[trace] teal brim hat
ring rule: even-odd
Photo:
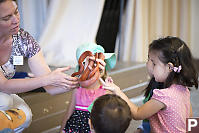
[[[98,53],[103,53],[105,57],[105,59],[106,67],[105,65],[106,70],[110,70],[114,68],[116,64],[116,57],[115,53],[105,53],[105,52],[104,48],[100,45],[98,45],[95,43],[86,43],[81,45],[77,48],[76,53],[76,57],[77,61],[78,61],[81,55],[86,51],[91,51],[93,54]],[[76,68],[76,71],[78,71],[79,67],[78,65]]]

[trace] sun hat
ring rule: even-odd
[[[76,57],[77,61],[78,61],[81,55],[86,51],[91,51],[93,54],[98,53],[103,53],[105,57],[105,60],[104,60],[106,63],[105,69],[108,70],[110,70],[114,68],[116,64],[116,57],[115,53],[105,53],[105,52],[104,48],[100,45],[98,45],[95,43],[85,43],[81,45],[77,48],[76,53]],[[76,71],[78,71],[79,65],[76,67]]]

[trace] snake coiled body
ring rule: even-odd
[[[103,53],[96,53],[93,55],[94,54],[90,51],[85,51],[80,57],[78,61],[79,67],[80,65],[79,71],[72,74],[71,76],[73,77],[79,75],[81,75],[79,79],[79,82],[80,86],[85,88],[91,85],[97,81],[95,80],[98,80],[100,78],[99,63],[96,59],[99,59],[104,60],[105,56],[104,57]],[[95,61],[94,61],[90,59],[89,58],[89,62],[86,68],[84,70],[84,66],[83,61],[84,61],[86,57],[88,57],[89,56],[94,56],[95,58]]]

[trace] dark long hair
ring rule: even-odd
[[[198,74],[196,70],[192,56],[190,51],[188,47],[184,41],[177,37],[171,37],[169,36],[165,38],[161,38],[157,40],[155,40],[149,45],[149,49],[150,53],[152,51],[158,52],[160,61],[164,63],[164,64],[168,64],[170,62],[176,67],[180,66],[181,64],[182,70],[178,73],[177,73],[173,71],[169,74],[164,84],[164,88],[166,88],[170,86],[170,85],[174,83],[185,86],[189,87],[196,86],[194,87],[198,88]]]
[[[154,77],[152,77],[148,85],[145,90],[145,95],[144,93],[145,98],[149,96],[149,94],[151,94],[148,100],[150,100],[153,94],[153,90],[156,89],[163,89],[164,87],[164,83],[160,82],[156,82]]]

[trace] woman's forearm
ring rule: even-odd
[[[54,86],[50,85],[46,86],[44,86],[44,88],[48,94],[49,93],[51,95],[61,94],[67,92],[71,90],[72,89],[67,88]]]
[[[10,94],[15,93],[20,93],[30,91],[40,87],[46,86],[48,84],[46,80],[45,76],[41,76],[39,77],[27,79],[2,79],[0,82],[0,91]]]

